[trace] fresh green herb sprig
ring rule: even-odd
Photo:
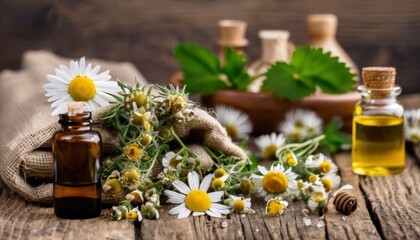
[[[338,57],[332,57],[330,52],[324,53],[321,48],[314,48],[309,46],[297,47],[292,56],[290,63],[282,62],[275,63],[267,72],[263,74],[266,78],[261,89],[262,91],[271,93],[280,99],[285,99],[293,101],[312,95],[318,87],[326,93],[338,94],[348,92],[352,90],[355,83],[354,78],[355,76],[345,64],[339,61]],[[186,91],[191,93],[210,94],[222,89],[234,89],[242,91],[247,90],[249,84],[261,75],[255,76],[251,76],[247,73],[246,58],[243,54],[231,48],[225,48],[225,62],[222,64],[217,57],[207,48],[192,44],[187,43],[175,45],[174,53],[176,58],[180,64],[183,75],[182,83],[186,84]]]
[[[313,94],[318,86],[324,93],[329,93],[336,94],[348,92],[352,90],[356,82],[354,80],[355,74],[351,73],[349,68],[343,63],[339,61],[338,57],[332,57],[330,52],[324,53],[321,48],[315,48],[308,46],[296,48],[292,56],[290,64],[283,62],[276,62],[266,73],[266,79],[263,84],[261,90],[266,92],[270,92],[279,98],[294,101]]]
[[[176,44],[174,50],[174,54],[181,66],[183,73],[183,83],[186,84],[186,91],[188,92],[206,94],[213,93],[220,89],[225,89],[230,88],[244,91],[253,80],[246,71],[246,59],[245,55],[231,48],[225,48],[225,63],[221,63],[217,57],[207,48],[192,44],[187,43],[185,44]]]

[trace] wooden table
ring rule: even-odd
[[[333,157],[339,168],[342,179],[342,184],[351,184],[356,188],[352,191],[358,199],[358,208],[355,213],[346,218],[336,212],[332,212],[325,215],[325,227],[316,227],[320,215],[311,215],[312,226],[306,226],[303,221],[302,209],[306,208],[306,204],[302,201],[292,202],[280,217],[270,217],[265,214],[265,201],[253,199],[252,208],[256,210],[255,215],[232,214],[222,219],[211,218],[206,216],[195,217],[179,220],[174,216],[169,215],[168,210],[174,206],[164,206],[160,211],[161,217],[158,221],[144,220],[140,223],[134,223],[126,221],[110,221],[109,209],[104,209],[99,218],[86,220],[66,220],[55,217],[52,208],[30,203],[15,194],[9,194],[0,187],[0,239],[141,239],[290,239],[374,239],[420,239],[420,160],[407,153],[406,170],[401,174],[395,176],[381,177],[369,177],[354,175],[351,166],[351,155],[347,152],[337,154]],[[411,95],[401,99],[407,109],[419,107],[420,95]],[[221,226],[223,221],[227,223],[226,229]]]
[[[15,194],[3,194],[0,198],[0,239],[135,239],[270,239],[287,239],[291,238],[314,239],[420,239],[420,161],[412,156],[407,155],[407,165],[405,171],[400,175],[384,177],[371,177],[357,176],[352,172],[350,153],[341,153],[334,156],[342,177],[343,184],[352,184],[355,188],[353,192],[358,199],[359,206],[355,213],[345,218],[340,213],[332,212],[325,215],[325,227],[316,227],[320,215],[309,215],[313,225],[309,226],[304,225],[302,211],[306,206],[303,201],[293,201],[280,217],[270,217],[265,214],[265,203],[261,199],[253,201],[253,208],[257,212],[253,215],[232,214],[222,219],[212,218],[205,216],[195,217],[179,220],[174,216],[170,216],[167,212],[173,206],[165,206],[160,211],[161,217],[158,221],[144,220],[140,223],[134,223],[126,221],[111,221],[109,215],[109,209],[104,209],[99,218],[86,220],[66,220],[55,217],[53,208],[41,206],[27,202]],[[227,227],[223,229],[221,222],[227,222]]]

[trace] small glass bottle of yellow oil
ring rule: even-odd
[[[404,127],[404,107],[395,99],[401,92],[401,88],[395,84],[396,69],[391,67],[367,67],[362,69],[363,85],[359,86],[358,90],[363,99],[356,105],[353,117],[352,146],[352,167],[355,174],[374,176],[394,175],[402,172],[405,167],[405,150]]]
[[[59,122],[62,128],[53,135],[52,144],[52,150],[54,162],[54,171],[53,194],[54,211],[56,215],[61,218],[72,219],[80,219],[91,218],[99,216],[101,211],[101,164],[100,160],[101,152],[101,137],[98,132],[92,130],[92,116],[91,112],[83,112],[83,103],[77,102],[68,104],[68,114],[60,114],[60,118]]]

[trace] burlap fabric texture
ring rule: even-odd
[[[0,75],[0,96],[2,100],[0,107],[0,145],[1,149],[0,156],[0,175],[9,188],[30,201],[48,203],[52,202],[52,191],[53,161],[51,151],[51,138],[54,132],[61,128],[58,122],[58,117],[51,116],[51,109],[42,86],[47,82],[46,75],[53,73],[55,68],[61,64],[68,65],[69,59],[62,58],[45,51],[30,51],[23,56],[21,71],[13,71],[5,70]],[[211,167],[213,163],[201,144],[204,144],[216,150],[245,159],[246,155],[242,150],[231,142],[222,126],[212,117],[203,110],[195,109],[196,115],[193,121],[187,124],[179,124],[174,128],[181,137],[189,137],[196,138],[200,144],[191,146],[191,150],[201,158],[203,170]],[[146,83],[143,77],[131,63],[116,63],[90,59],[93,65],[100,65],[102,70],[109,69],[114,79],[127,80],[131,83],[135,77],[142,83]],[[106,129],[96,128],[101,134],[103,141],[104,156],[115,149],[118,143],[114,134]],[[107,111],[110,107],[104,107],[93,112],[93,121],[98,123],[103,113]],[[115,203],[122,196],[116,197],[104,196],[104,203]],[[28,183],[28,179],[42,179],[44,183],[35,187]],[[162,167],[158,164],[155,170],[156,174]]]

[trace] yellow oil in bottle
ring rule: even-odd
[[[397,174],[403,171],[405,167],[405,150],[404,127],[403,128],[404,121],[402,117],[392,116],[355,116],[353,119],[353,131],[352,163],[353,171],[357,174],[375,176],[380,176]]]

